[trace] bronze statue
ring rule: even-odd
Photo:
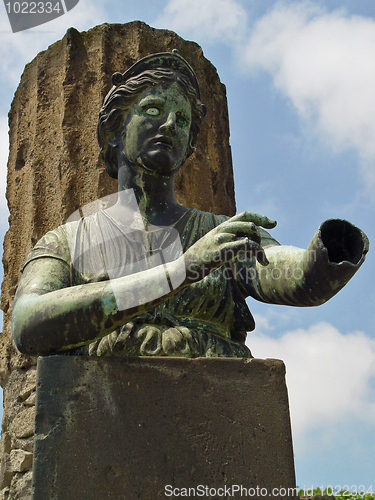
[[[362,231],[345,220],[328,220],[321,225],[306,250],[279,245],[265,229],[272,229],[277,223],[259,214],[245,212],[230,218],[180,206],[174,198],[174,176],[194,150],[205,111],[195,73],[185,59],[175,52],[151,55],[139,61],[123,74],[115,73],[112,78],[114,86],[105,99],[99,118],[98,138],[108,174],[118,178],[118,202],[110,208],[68,223],[46,234],[36,245],[27,258],[14,302],[13,317],[13,336],[19,351],[32,356],[60,353],[83,355],[219,357],[252,357],[245,343],[246,333],[254,329],[255,323],[245,301],[248,296],[267,303],[300,306],[314,306],[324,303],[345,285],[364,261],[368,248],[368,239]]]

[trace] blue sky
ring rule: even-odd
[[[275,1],[269,0],[80,0],[79,4],[67,14],[45,25],[15,34],[11,32],[5,9],[0,6],[0,40],[2,48],[0,79],[0,169],[0,231],[5,234],[7,211],[4,197],[7,153],[7,112],[24,66],[41,50],[62,37],[71,25],[81,31],[106,22],[123,23],[139,19],[157,28],[167,28],[201,45],[207,58],[215,65],[228,93],[232,149],[238,211],[249,210],[265,214],[279,222],[273,236],[284,244],[306,247],[321,222],[330,217],[346,218],[363,229],[374,242],[375,175],[375,2],[368,0]],[[282,358],[286,363],[296,464],[297,482],[300,486],[354,485],[375,488],[375,322],[374,293],[375,265],[371,250],[364,266],[342,292],[320,308],[304,309],[264,305],[251,300],[250,307],[256,317],[257,330],[248,336],[248,344],[256,357]]]

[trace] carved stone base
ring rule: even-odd
[[[208,498],[264,498],[295,498],[295,492],[279,494],[274,488],[295,488],[295,476],[284,363],[278,360],[197,358],[93,358],[53,356],[38,359],[36,427],[33,470],[34,500],[123,500],[152,500],[184,496]]]

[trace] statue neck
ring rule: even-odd
[[[152,224],[157,225],[167,225],[171,224],[187,210],[178,204],[175,198],[174,191],[174,175],[167,177],[157,176],[144,170],[136,170],[127,166],[119,169],[118,177],[119,195],[119,204],[127,204],[126,190],[132,189],[136,199],[140,213],[146,219]]]

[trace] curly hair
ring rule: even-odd
[[[206,113],[206,108],[200,101],[195,90],[186,76],[174,71],[159,68],[152,70],[147,70],[135,77],[129,79],[123,84],[117,87],[113,87],[105,99],[102,107],[99,113],[99,117],[97,129],[97,137],[101,152],[103,156],[106,170],[111,177],[117,178],[118,174],[118,162],[116,148],[110,145],[109,140],[113,136],[120,131],[125,117],[129,109],[147,87],[163,84],[163,82],[177,82],[190,102],[192,111],[192,121],[190,129],[190,135],[188,147],[184,161],[194,152],[200,130],[202,120]]]

